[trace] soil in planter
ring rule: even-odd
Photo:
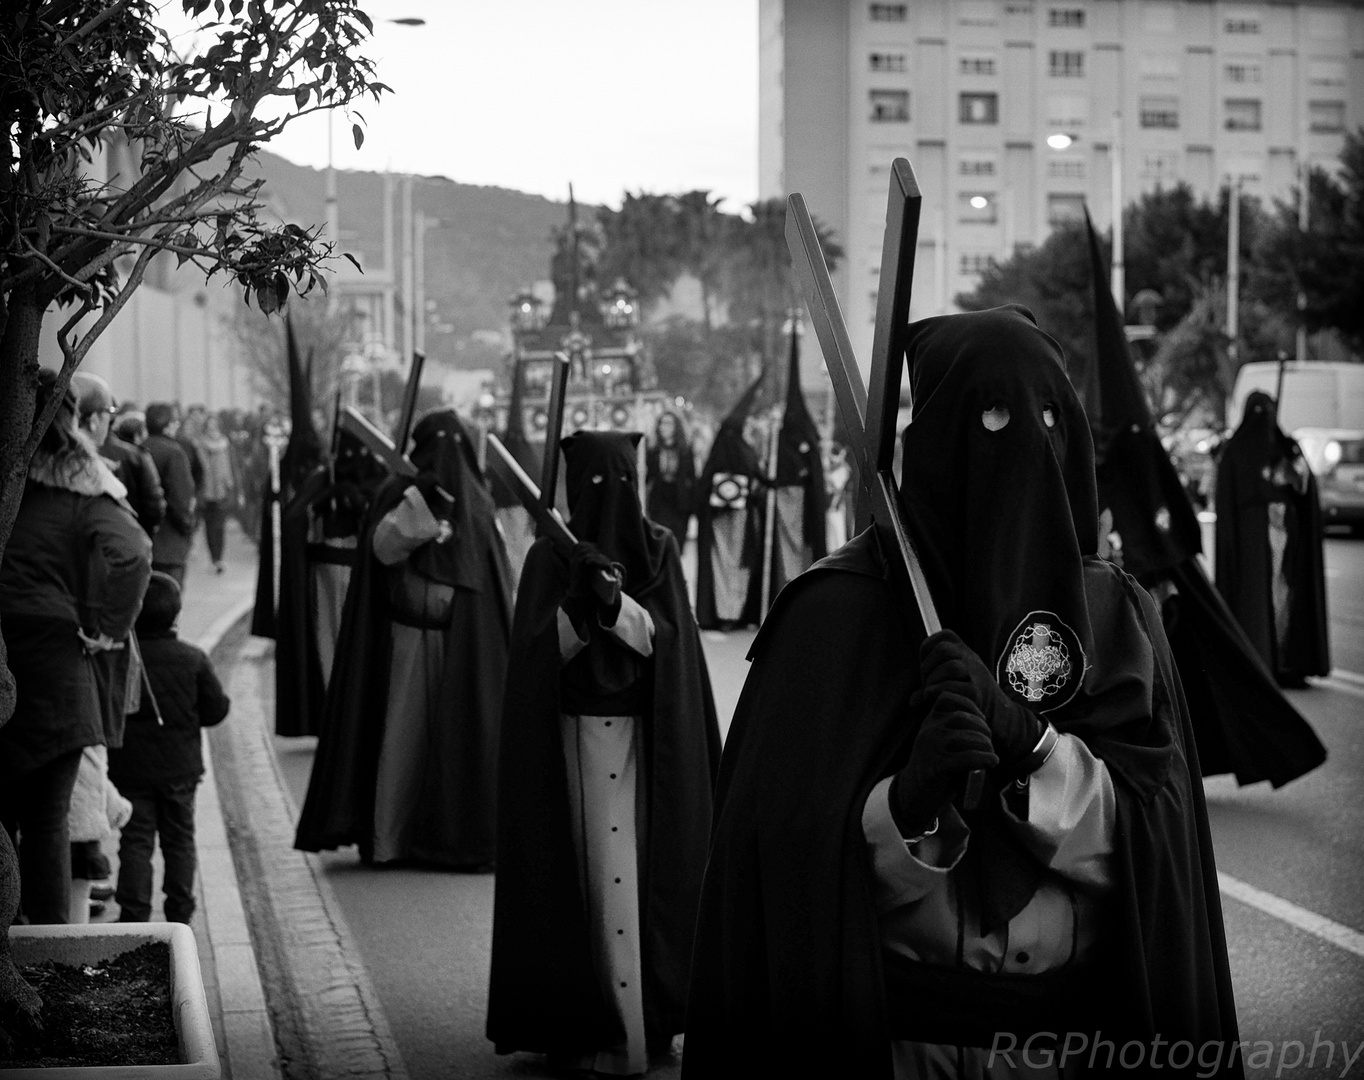
[[[173,1019],[169,945],[154,941],[98,964],[72,966],[48,961],[19,969],[41,996],[43,1033],[37,1046],[25,1047],[22,1056],[0,1060],[0,1069],[181,1064],[181,1057]]]

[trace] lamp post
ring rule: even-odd
[[[1237,362],[1239,351],[1239,284],[1240,272],[1239,261],[1241,178],[1239,173],[1232,176],[1229,188],[1229,218],[1227,260],[1227,294],[1225,332],[1228,342],[1228,355],[1234,366]]]
[[[1126,305],[1125,288],[1125,258],[1123,216],[1124,198],[1121,153],[1121,137],[1122,127],[1121,112],[1116,110],[1113,114],[1113,134],[1109,149],[1112,214],[1112,250],[1110,288],[1119,311],[1125,318]],[[1057,132],[1047,136],[1046,143],[1052,150],[1062,151],[1080,141],[1080,136],[1065,132]]]
[[[1307,157],[1303,155],[1301,163],[1301,177],[1298,204],[1298,226],[1301,240],[1305,240],[1310,225],[1309,210],[1311,167]],[[1307,332],[1305,324],[1306,292],[1300,289],[1297,294],[1296,303],[1298,314],[1298,325],[1296,333],[1296,361],[1300,364],[1307,360]]]

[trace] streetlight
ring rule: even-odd
[[[1121,137],[1122,123],[1120,110],[1113,113],[1113,135],[1109,150],[1110,159],[1113,244],[1110,287],[1120,313],[1126,312],[1123,213],[1123,186],[1121,156]],[[1045,139],[1048,147],[1057,151],[1065,150],[1081,140],[1079,136],[1066,132],[1054,132]]]

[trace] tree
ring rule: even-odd
[[[608,285],[622,277],[635,289],[641,305],[646,306],[664,297],[683,269],[679,255],[680,241],[676,205],[672,196],[641,193],[635,195],[628,192],[623,193],[621,209],[616,211],[604,206],[598,210],[597,220],[602,240],[601,260],[598,269],[601,280]]]
[[[46,318],[61,312],[59,391],[159,257],[192,263],[206,275],[227,274],[267,313],[283,306],[291,292],[325,284],[318,267],[332,250],[316,233],[294,224],[268,225],[257,216],[259,182],[242,179],[252,153],[299,117],[387,91],[374,77],[373,64],[357,52],[373,28],[354,0],[181,0],[183,11],[206,48],[181,56],[158,23],[154,0],[12,0],[0,15],[0,116],[8,136],[0,146],[0,556],[13,527],[28,464],[59,403],[55,400],[35,419],[39,334]],[[0,719],[14,708],[14,686],[0,650]],[[125,168],[103,177],[95,168],[97,154],[119,157]],[[355,113],[354,141],[363,140],[362,115]]]
[[[1364,127],[1346,137],[1336,177],[1321,169],[1312,169],[1309,177],[1308,230],[1304,234],[1298,226],[1297,190],[1292,200],[1276,203],[1272,228],[1267,229],[1256,255],[1261,268],[1248,285],[1257,297],[1294,319],[1299,292],[1306,301],[1299,317],[1310,332],[1334,329],[1357,351],[1364,351],[1364,206]]]
[[[315,295],[294,299],[287,308],[299,349],[310,369],[313,401],[323,406],[330,403],[341,381],[341,366],[347,354],[347,345],[353,338],[353,327],[359,316],[354,312],[328,312],[326,302]],[[283,412],[289,399],[289,376],[286,358],[285,329],[280,319],[243,306],[233,320],[233,329],[255,388],[266,401],[278,403]]]

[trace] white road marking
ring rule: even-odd
[[[1360,957],[1364,957],[1364,934],[1219,871],[1218,876],[1220,890],[1224,894]]]
[[[1339,691],[1357,697],[1364,698],[1364,675],[1344,669],[1333,669],[1329,676],[1314,678],[1311,683],[1317,687]]]

